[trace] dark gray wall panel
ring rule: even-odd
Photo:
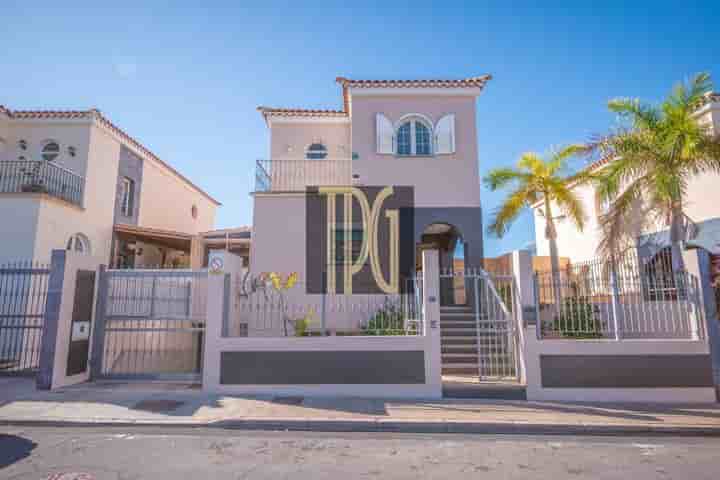
[[[620,355],[616,356],[602,355],[541,355],[540,360],[542,386],[546,388],[657,388],[680,387],[713,387],[713,381],[710,355]]]
[[[420,242],[422,234],[426,227],[434,223],[446,223],[455,226],[460,232],[464,241],[468,243],[468,249],[465,260],[467,265],[476,266],[482,265],[483,253],[483,240],[482,211],[480,207],[415,207],[415,216],[414,225],[416,242]]]
[[[423,384],[425,380],[424,351],[262,351],[260,352],[221,352],[221,374],[220,383],[224,385],[307,385],[330,384]]]
[[[123,146],[120,150],[118,174],[117,181],[114,220],[117,223],[136,225],[138,224],[140,200],[142,188],[143,166],[143,160],[131,152],[130,150]],[[133,209],[131,216],[127,216],[122,213],[121,183],[124,176],[134,181],[135,190],[132,201]]]

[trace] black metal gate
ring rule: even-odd
[[[201,378],[207,294],[207,271],[175,270],[109,270],[101,272],[97,312],[97,327],[94,332],[93,377],[137,379],[173,379],[195,381]]]
[[[49,271],[48,266],[29,262],[19,262],[0,267],[0,374],[32,375],[39,369],[40,349],[48,287]]]

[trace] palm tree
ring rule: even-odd
[[[687,189],[691,178],[709,172],[720,172],[720,138],[714,138],[709,130],[698,123],[695,114],[705,98],[711,91],[711,83],[709,74],[700,73],[687,82],[676,85],[669,96],[659,105],[643,103],[636,99],[615,99],[608,102],[608,108],[619,115],[622,125],[609,135],[589,144],[589,151],[613,160],[599,170],[596,178],[598,197],[609,205],[608,211],[601,217],[603,235],[599,252],[612,259],[635,241],[624,225],[633,223],[643,231],[660,225],[669,226],[673,272],[683,272],[682,245],[696,230],[692,221],[685,212]]]
[[[516,167],[507,167],[494,169],[483,179],[486,186],[492,191],[504,188],[511,188],[509,195],[494,213],[494,218],[487,231],[499,238],[505,234],[524,209],[542,201],[543,205],[541,212],[546,221],[545,235],[549,242],[551,261],[551,270],[554,296],[557,307],[560,308],[560,272],[556,230],[553,208],[558,208],[581,232],[584,227],[586,215],[581,201],[573,190],[573,186],[589,180],[592,175],[586,171],[570,176],[564,174],[569,158],[585,150],[583,146],[571,145],[552,152],[546,160],[534,152],[524,153],[519,160]]]

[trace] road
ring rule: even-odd
[[[661,436],[643,438],[609,437],[487,435],[285,432],[251,432],[238,430],[157,428],[100,428],[0,427],[0,479],[44,479],[61,473],[82,473],[88,476],[57,476],[53,478],[114,479],[274,479],[278,478],[309,479],[391,478],[396,479],[441,478],[511,478],[534,479],[599,478],[633,480],[674,478],[717,479],[720,438],[673,438]]]

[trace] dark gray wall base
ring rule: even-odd
[[[224,385],[309,385],[332,384],[425,384],[425,364],[423,351],[263,351],[261,352],[221,352],[220,371],[220,383]]]
[[[710,355],[691,355],[544,355],[540,356],[541,380],[543,388],[672,388],[695,387],[713,387],[713,381],[711,361]]]

